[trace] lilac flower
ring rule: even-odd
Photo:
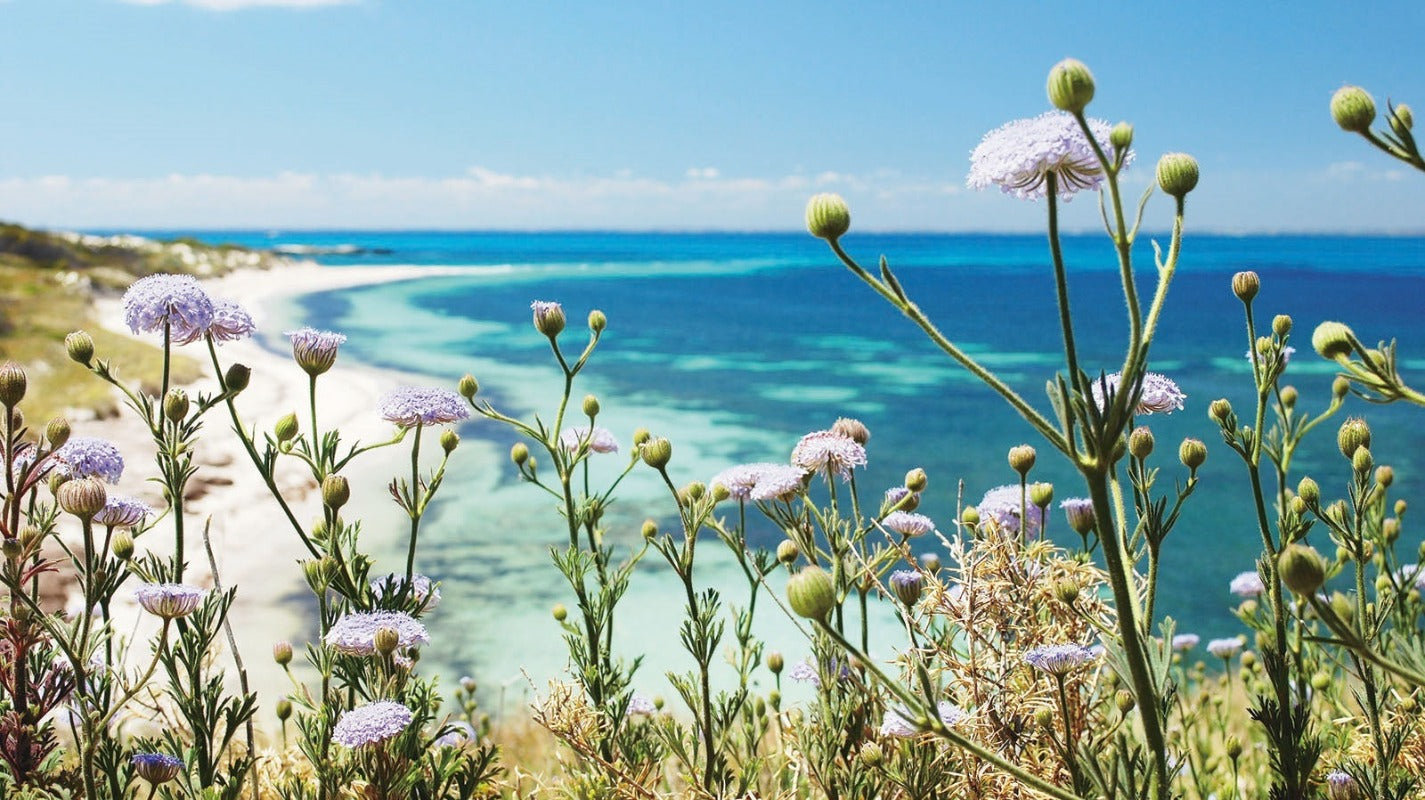
[[[568,428],[560,435],[560,442],[563,449],[571,453],[576,452],[580,444],[586,440],[590,452],[603,454],[612,453],[617,453],[619,449],[617,441],[610,431],[600,426],[593,426],[591,431],[590,426],[581,425]]]
[[[399,649],[430,643],[429,635],[425,626],[408,614],[391,611],[371,612],[356,612],[345,614],[334,623],[324,638],[326,644],[339,652],[349,655],[368,656],[377,654],[375,639],[378,631],[384,628],[396,631]]]
[[[749,494],[751,499],[762,501],[788,499],[803,489],[807,472],[798,466],[782,465],[773,464],[759,474]]]
[[[328,371],[335,362],[339,346],[347,340],[344,334],[305,327],[298,330],[286,332],[292,343],[294,359],[303,370],[314,377]]]
[[[410,725],[414,718],[413,711],[396,701],[378,701],[344,712],[334,726],[331,736],[332,741],[351,749],[382,742],[400,734]]]
[[[1019,485],[1005,485],[988,490],[976,508],[982,519],[993,519],[1002,531],[1010,533],[1019,533],[1021,528],[1021,501],[1027,506],[1024,510],[1028,517],[1023,533],[1025,538],[1031,538],[1037,536],[1045,521],[1045,510],[1038,507],[1024,498]]]
[[[383,397],[379,405],[382,418],[405,428],[427,425],[448,424],[469,419],[469,411],[463,398],[456,393],[445,389],[428,387],[402,386],[393,390]]]
[[[105,507],[92,518],[94,523],[110,527],[133,527],[142,523],[154,511],[151,507],[137,499],[108,494]]]
[[[1190,650],[1196,647],[1200,641],[1199,635],[1190,633],[1174,635],[1171,641],[1171,646],[1173,650],[1182,651]]]
[[[645,695],[638,693],[634,693],[630,697],[626,707],[625,716],[647,715],[651,715],[655,714],[657,710],[656,705],[653,700]]]
[[[897,570],[889,576],[888,582],[897,598],[907,607],[913,606],[918,602],[923,591],[924,579],[920,572],[915,570]]]
[[[1243,644],[1242,639],[1234,637],[1235,638],[1218,639],[1210,640],[1206,646],[1209,653],[1219,658],[1229,659],[1236,655],[1242,650]]]
[[[1065,511],[1071,529],[1079,533],[1086,533],[1094,528],[1096,521],[1096,515],[1092,500],[1088,498],[1067,498],[1060,503],[1060,508]]]
[[[1097,658],[1090,648],[1072,643],[1040,646],[1029,651],[1024,657],[1025,662],[1043,672],[1059,677],[1063,677],[1079,667]]]
[[[533,301],[531,305],[534,327],[541,333],[547,336],[557,336],[563,329],[565,325],[565,315],[560,303],[551,301]]]
[[[83,436],[71,438],[54,452],[54,457],[63,465],[66,474],[76,478],[89,477],[101,478],[109,483],[117,483],[121,477],[125,466],[123,457],[116,446],[107,440]]]
[[[223,299],[215,301],[212,321],[206,332],[216,342],[220,343],[250,338],[257,329],[249,313],[235,301]]]
[[[1142,379],[1142,391],[1134,413],[1144,415],[1161,412],[1170,414],[1173,410],[1183,410],[1186,396],[1172,380],[1158,373],[1146,372]],[[1116,372],[1091,381],[1091,390],[1095,404],[1102,411],[1106,411],[1108,403],[1107,396],[1115,393],[1120,390],[1121,374]]]
[[[1328,773],[1325,777],[1327,800],[1354,800],[1357,796],[1357,786],[1354,778],[1346,772],[1338,770]]]
[[[820,686],[820,677],[817,669],[813,663],[809,661],[803,661],[793,665],[788,669],[787,674],[788,678],[795,681],[811,683]]]
[[[437,747],[461,747],[467,742],[475,740],[477,736],[475,729],[469,723],[462,720],[456,720],[447,724],[452,729],[434,740],[433,744]]]
[[[1047,177],[1051,173],[1057,176],[1057,195],[1067,201],[1080,189],[1096,190],[1105,178],[1098,158],[1075,118],[1066,112],[1052,111],[1033,118],[1013,121],[987,134],[971,154],[971,167],[966,183],[969,188],[983,189],[996,184],[1005,192],[1021,199],[1038,199],[1048,196]],[[1087,125],[1105,152],[1112,152],[1109,138],[1110,126],[1101,120],[1089,119]],[[1124,165],[1133,159],[1130,151]]]
[[[139,604],[148,612],[167,620],[184,617],[193,612],[206,594],[204,590],[188,584],[166,583],[151,583],[137,587],[134,591],[134,595]]]
[[[411,579],[411,586],[406,598],[416,603],[424,604],[424,610],[428,611],[435,608],[439,603],[441,598],[439,587],[434,585],[429,577],[419,574],[414,574]],[[404,574],[391,573],[371,580],[370,587],[374,598],[379,602],[389,594],[395,596],[407,588],[407,582]]]
[[[213,321],[215,311],[213,301],[192,276],[159,274],[143,278],[132,284],[124,294],[121,302],[126,322],[133,332],[162,332],[167,325],[173,343],[185,344],[201,338]]]
[[[1280,363],[1283,367],[1289,362],[1292,355],[1296,352],[1296,348],[1288,345],[1282,348],[1280,352]],[[1249,350],[1245,355],[1249,365],[1252,361],[1253,351]]]
[[[713,476],[709,483],[710,486],[721,484],[728,490],[729,497],[736,500],[748,500],[753,489],[761,475],[770,468],[782,468],[784,465],[763,462],[738,465],[726,469]]]
[[[1410,564],[1404,564],[1396,571],[1396,577],[1399,582],[1406,584],[1413,584],[1416,589],[1425,592],[1425,570],[1418,564],[1412,563]]]
[[[922,731],[908,717],[910,712],[903,707],[889,710],[885,714],[880,731],[880,735],[898,738],[908,738],[918,734]],[[947,727],[956,725],[967,716],[963,710],[948,701],[940,701],[937,705],[937,713],[942,723]]]
[[[1232,579],[1229,585],[1229,591],[1236,596],[1244,598],[1255,598],[1265,593],[1265,587],[1257,571],[1241,572]]]
[[[853,469],[867,464],[865,448],[849,437],[831,430],[823,430],[806,434],[795,446],[791,455],[791,463],[808,471],[834,473],[842,479],[849,478]]]
[[[895,508],[900,505],[902,510],[913,510],[918,504],[918,494],[903,486],[889,488],[885,493],[884,508]],[[909,498],[909,502],[904,502]]]
[[[880,523],[884,528],[907,537],[917,537],[933,531],[935,526],[932,520],[927,516],[917,513],[901,511],[895,511],[885,516]]]
[[[135,771],[140,777],[155,786],[168,782],[177,776],[183,765],[181,760],[171,755],[159,753],[137,753],[132,756],[131,761]]]

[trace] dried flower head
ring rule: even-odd
[[[1161,412],[1170,414],[1173,410],[1183,410],[1186,396],[1172,380],[1158,373],[1148,372],[1142,376],[1142,391],[1135,410],[1136,414],[1144,415]],[[1095,405],[1102,411],[1106,411],[1108,403],[1107,398],[1120,390],[1121,374],[1116,372],[1092,381],[1091,389]]]
[[[906,738],[918,735],[921,731],[909,717],[909,711],[903,707],[889,710],[885,713],[880,731],[880,735],[898,738]],[[967,716],[963,710],[949,701],[940,701],[937,705],[937,714],[944,725],[948,727],[956,725]]]
[[[416,603],[423,604],[426,611],[433,609],[438,605],[441,599],[440,590],[429,577],[419,574],[412,575],[410,587],[407,591],[407,580],[404,574],[391,573],[371,579],[370,586],[373,596],[378,602],[389,596],[397,596],[403,592],[407,592],[407,598]]]
[[[126,323],[134,333],[145,332],[162,332],[167,326],[171,340],[179,344],[189,343],[202,337],[212,323],[215,311],[213,302],[194,277],[184,275],[157,274],[142,278],[131,285],[124,294],[121,302]]]
[[[881,521],[881,526],[887,530],[912,538],[929,533],[935,530],[934,522],[927,516],[917,513],[902,511],[895,511],[885,516]]]
[[[1024,661],[1039,670],[1051,675],[1062,677],[1096,658],[1094,651],[1081,645],[1069,643],[1036,647],[1025,654]]]
[[[1042,530],[1045,519],[1045,510],[1031,503],[1025,498],[1019,485],[1005,485],[988,490],[976,508],[982,520],[994,520],[1002,531],[1009,533],[1021,533],[1021,510],[1027,515],[1027,523],[1023,527],[1023,538],[1033,538]]]
[[[403,386],[393,390],[383,397],[379,405],[382,418],[405,428],[427,425],[448,424],[468,419],[470,414],[467,405],[461,396],[451,390],[429,387]]]
[[[331,736],[334,742],[348,748],[357,748],[382,742],[401,734],[413,722],[414,714],[410,709],[396,701],[379,701],[345,711],[334,725]]]
[[[155,786],[168,782],[177,776],[183,765],[181,760],[171,755],[160,753],[136,753],[131,757],[131,762],[137,775]]]
[[[1058,197],[1067,200],[1080,190],[1096,190],[1105,177],[1097,155],[1073,115],[1060,111],[1052,111],[1033,118],[1013,121],[987,134],[971,155],[971,166],[967,182],[968,188],[983,189],[996,184],[1005,192],[1021,199],[1039,199],[1047,196],[1048,175],[1056,175]],[[1104,121],[1089,118],[1088,126],[1101,147],[1110,150],[1110,126]],[[1125,165],[1133,160],[1131,150],[1126,157]]]
[[[576,452],[581,442],[587,441],[589,452],[604,454],[611,453],[617,453],[619,449],[617,441],[613,434],[603,426],[593,426],[581,425],[568,428],[560,435],[560,442],[563,449],[569,452]]]
[[[250,338],[256,332],[257,328],[248,312],[236,302],[231,300],[222,299],[214,302],[212,321],[205,332],[216,342],[220,343]]]
[[[427,644],[431,640],[424,625],[409,615],[401,612],[387,611],[357,612],[345,614],[334,623],[324,638],[326,644],[339,652],[349,655],[368,656],[377,654],[376,640],[377,632],[383,628],[395,631],[397,635],[397,647],[404,648]]]
[[[1261,596],[1265,591],[1265,587],[1259,574],[1255,570],[1240,573],[1232,579],[1229,585],[1229,591],[1236,596],[1244,598],[1253,598]]]
[[[305,327],[298,330],[286,332],[292,343],[294,359],[303,370],[313,377],[325,373],[333,366],[340,345],[347,341],[344,334]]]
[[[172,583],[152,583],[137,587],[134,591],[135,598],[146,611],[162,618],[170,620],[187,616],[195,610],[207,592],[192,585]]]
[[[93,517],[94,523],[111,527],[132,527],[141,524],[154,511],[151,507],[136,499],[122,496],[108,495],[104,508]]]
[[[59,462],[64,473],[76,478],[93,477],[102,479],[110,483],[117,483],[121,477],[125,466],[122,455],[114,444],[106,440],[93,437],[72,437],[54,453],[54,458]]]
[[[791,455],[791,463],[808,471],[833,473],[843,479],[849,478],[853,468],[867,465],[865,448],[850,437],[831,430],[823,430],[806,434],[795,446]]]

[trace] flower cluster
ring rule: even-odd
[[[187,584],[169,583],[156,583],[142,585],[134,590],[134,597],[146,611],[167,620],[175,619],[187,616],[195,610],[206,593],[201,589]]]
[[[1236,596],[1244,598],[1253,598],[1261,596],[1265,591],[1265,587],[1259,574],[1255,571],[1241,572],[1231,580],[1229,586],[1229,591]]]
[[[1009,533],[1021,533],[1021,510],[1027,517],[1022,533],[1025,538],[1035,537],[1042,530],[1045,519],[1045,510],[1025,500],[1021,487],[1017,485],[1005,485],[988,490],[976,508],[981,518],[994,520],[1000,530]]]
[[[906,708],[890,709],[885,713],[880,731],[881,736],[900,738],[907,738],[917,735],[922,730],[909,719]],[[948,727],[954,726],[966,718],[967,714],[956,705],[948,701],[940,701],[937,705],[937,714],[942,724]]]
[[[587,441],[589,452],[604,454],[618,452],[619,448],[617,441],[611,432],[604,427],[581,425],[568,428],[561,433],[560,440],[561,447],[565,450],[572,453],[577,451],[581,443]]]
[[[385,611],[371,612],[355,612],[344,615],[333,624],[324,639],[327,645],[340,652],[349,655],[370,656],[377,654],[376,637],[379,630],[388,629],[397,633],[397,647],[404,648],[427,644],[431,640],[424,625],[409,615],[401,612]]]
[[[1156,413],[1170,413],[1175,410],[1183,410],[1186,396],[1174,381],[1158,373],[1148,372],[1142,376],[1142,391],[1134,413],[1141,415]],[[1114,372],[1092,382],[1091,390],[1095,404],[1101,411],[1106,411],[1109,399],[1120,390],[1121,373]]]
[[[988,133],[971,154],[971,167],[967,181],[968,188],[983,189],[996,184],[1005,192],[1022,199],[1041,199],[1048,195],[1048,175],[1056,176],[1058,197],[1067,200],[1080,190],[1096,190],[1103,182],[1104,174],[1097,155],[1076,119],[1069,113],[1054,111],[1032,118],[1013,121]],[[1088,126],[1102,149],[1110,151],[1109,125],[1101,120],[1089,119]]]
[[[395,389],[382,398],[379,405],[381,418],[405,428],[427,425],[448,424],[468,419],[469,411],[463,399],[457,393],[444,389],[427,387],[403,386]]]
[[[377,701],[344,712],[332,729],[331,740],[345,747],[353,749],[382,742],[400,734],[410,725],[414,718],[413,712],[403,704],[393,701]]]
[[[711,479],[710,485],[722,485],[727,489],[731,498],[739,500],[759,500],[764,501],[784,499],[802,490],[807,473],[805,469],[795,466],[764,462],[736,466],[720,472]]]
[[[258,330],[248,312],[235,301],[221,299],[214,302],[212,322],[206,331],[216,343],[220,343],[250,338]]]
[[[215,309],[213,301],[195,278],[185,275],[158,274],[139,279],[128,288],[121,301],[125,321],[133,332],[162,332],[166,327],[173,342],[181,344],[192,342],[202,337],[214,320]]]
[[[1207,651],[1214,656],[1223,659],[1229,659],[1241,652],[1244,644],[1240,638],[1228,638],[1210,640],[1206,646]]]
[[[907,537],[916,537],[935,531],[935,524],[929,517],[918,513],[902,511],[895,511],[885,516],[881,521],[882,527],[889,531],[895,532]]]
[[[1079,667],[1095,659],[1097,656],[1094,650],[1077,644],[1068,643],[1035,647],[1024,656],[1024,661],[1038,670],[1057,677],[1065,676]]]
[[[93,477],[102,479],[112,484],[118,482],[124,470],[125,463],[122,455],[114,444],[106,440],[93,437],[76,436],[70,438],[66,443],[55,451],[54,456],[61,464],[64,473],[76,478]]]
[[[832,430],[823,430],[806,434],[795,446],[791,455],[791,463],[809,472],[826,472],[844,479],[848,478],[855,467],[863,467],[868,463],[865,448],[850,437]]]

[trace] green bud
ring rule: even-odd
[[[964,526],[973,530],[978,526],[981,518],[977,508],[973,506],[969,506],[962,510],[960,521]]]
[[[640,449],[641,456],[644,462],[655,469],[664,470],[671,459],[672,451],[671,441],[662,437],[655,437],[645,442]]]
[[[54,417],[47,425],[45,431],[45,438],[51,449],[57,449],[63,446],[69,439],[71,435],[71,428],[68,420],[63,417]]]
[[[187,415],[190,408],[190,401],[184,389],[175,388],[169,390],[164,399],[163,406],[164,417],[173,422],[181,422]]]
[[[1131,712],[1136,706],[1136,702],[1132,693],[1123,689],[1119,689],[1115,694],[1115,704],[1121,714],[1125,715]]]
[[[1320,499],[1320,491],[1319,486],[1315,480],[1308,476],[1302,478],[1297,487],[1297,495],[1306,503],[1311,506],[1318,504]]]
[[[1049,101],[1058,109],[1076,114],[1082,112],[1094,97],[1095,89],[1093,76],[1087,66],[1078,60],[1070,58],[1062,61],[1052,67],[1048,76],[1046,90]]]
[[[279,720],[284,722],[291,716],[293,708],[291,702],[285,698],[281,698],[275,704],[275,712]]]
[[[1054,494],[1054,489],[1052,484],[1044,482],[1030,484],[1028,488],[1028,499],[1033,505],[1042,509],[1045,508],[1052,502]]]
[[[1023,477],[1033,468],[1037,456],[1035,448],[1027,444],[1011,447],[1008,453],[1008,462],[1012,469]]]
[[[641,535],[646,540],[650,540],[657,536],[658,530],[657,522],[647,518],[641,526]]]
[[[552,609],[552,615],[555,620],[562,623],[567,619],[568,613],[567,608],[561,603],[556,603]]]
[[[766,660],[767,668],[775,675],[780,674],[784,667],[784,658],[780,651],[773,651],[769,653]]]
[[[399,644],[399,634],[394,628],[383,626],[377,628],[373,638],[373,643],[378,653],[384,656],[389,656],[396,650]]]
[[[325,477],[322,483],[322,499],[324,504],[334,510],[338,510],[347,503],[350,498],[350,489],[348,480],[344,476],[337,474],[333,474]]]
[[[1331,387],[1333,398],[1340,400],[1346,396],[1350,387],[1349,379],[1344,376],[1338,375],[1333,381]]]
[[[799,616],[813,620],[824,620],[836,606],[836,592],[831,576],[818,566],[809,566],[794,574],[789,580],[787,586],[787,597],[792,610]]]
[[[648,429],[640,427],[636,429],[633,434],[633,443],[636,448],[640,447],[649,440],[652,436]]]
[[[287,666],[292,661],[294,652],[292,644],[286,640],[277,642],[272,646],[272,651],[274,662],[281,666]]]
[[[1353,352],[1355,338],[1351,329],[1342,323],[1331,321],[1319,323],[1312,336],[1312,346],[1320,356],[1329,360],[1338,360],[1348,356]]]
[[[65,339],[66,352],[73,361],[89,367],[94,354],[95,346],[93,339],[87,332],[80,330],[68,334]]]
[[[1355,472],[1361,474],[1367,473],[1373,468],[1373,460],[1368,447],[1358,447],[1352,457],[1352,465]]]
[[[526,444],[522,442],[517,442],[511,447],[510,454],[511,460],[517,465],[524,465],[529,459],[530,455],[529,450]]]
[[[274,436],[278,442],[288,442],[295,438],[299,429],[298,419],[295,413],[289,413],[278,420],[274,427]]]
[[[1051,708],[1045,707],[1037,708],[1032,716],[1037,726],[1046,729],[1052,729],[1054,721],[1054,714]]]
[[[928,477],[925,471],[921,468],[914,468],[906,473],[904,484],[906,488],[913,492],[921,492],[925,490],[928,485]]]
[[[688,484],[683,490],[685,494],[692,502],[696,502],[706,495],[706,485],[700,482],[695,481]]]
[[[711,487],[711,491],[714,502],[721,502],[727,500],[731,495],[730,491],[723,483],[716,483]]]
[[[1221,424],[1225,425],[1231,417],[1233,410],[1229,401],[1223,397],[1210,402],[1209,411],[1210,417]]]
[[[469,401],[473,400],[479,390],[479,385],[477,380],[471,374],[467,374],[459,380],[457,388],[460,395]]]
[[[1206,460],[1208,453],[1206,445],[1199,440],[1191,438],[1185,438],[1180,446],[1179,457],[1182,464],[1191,470],[1197,470]]]
[[[1369,448],[1371,441],[1371,433],[1368,423],[1361,417],[1350,417],[1342,424],[1338,431],[1338,446],[1340,451],[1345,458],[1352,459],[1357,449],[1364,447]]]
[[[806,207],[806,223],[808,231],[815,237],[834,242],[848,231],[851,219],[849,209],[845,201],[840,195],[831,193],[821,193],[810,198]]]
[[[2,544],[0,544],[0,551],[8,561],[15,561],[21,559],[24,554],[24,549],[18,539],[4,539]]]
[[[532,313],[533,325],[538,332],[551,339],[557,337],[562,331],[566,324],[566,317],[561,305],[557,302],[537,301],[532,304]]]
[[[1272,329],[1274,334],[1279,338],[1287,336],[1291,332],[1293,325],[1293,321],[1291,317],[1285,314],[1279,314],[1274,317],[1272,323]]]
[[[229,367],[225,373],[223,383],[227,390],[235,394],[246,389],[250,383],[251,371],[249,367],[239,363],[235,363]]]
[[[1325,582],[1325,565],[1320,555],[1313,549],[1304,545],[1294,543],[1283,549],[1278,558],[1278,570],[1283,582],[1296,594],[1303,596],[1313,596]]]
[[[871,769],[875,769],[881,766],[884,762],[884,754],[879,743],[872,741],[867,741],[862,745],[858,755],[858,759],[863,766]]]
[[[112,549],[116,557],[125,561],[129,560],[133,555],[135,551],[135,543],[133,538],[128,530],[121,530],[114,538]]]
[[[932,575],[936,574],[940,571],[942,564],[939,555],[935,553],[925,553],[920,558],[921,566],[924,571]]]
[[[0,368],[0,403],[7,408],[12,408],[24,399],[27,389],[27,377],[23,369],[17,364],[12,361],[6,361]]]
[[[1234,275],[1232,281],[1232,289],[1235,296],[1244,303],[1250,303],[1258,293],[1260,288],[1260,276],[1253,271],[1241,271]]]
[[[1235,736],[1228,736],[1224,744],[1224,750],[1229,759],[1235,762],[1239,759],[1243,752],[1243,746],[1240,740]]]
[[[1197,162],[1192,156],[1182,153],[1168,153],[1159,159],[1156,171],[1157,182],[1165,193],[1180,199],[1195,188],[1199,180],[1199,167]]]
[[[1344,130],[1350,132],[1364,133],[1368,131],[1376,116],[1376,109],[1371,95],[1358,86],[1345,86],[1335,92],[1330,103],[1331,114],[1336,123]]]
[[[1382,521],[1382,537],[1389,543],[1393,543],[1399,538],[1401,530],[1399,518],[1391,517]]]
[[[596,417],[600,411],[600,403],[594,394],[589,394],[584,397],[582,404],[582,410],[585,416],[591,417]]]
[[[1116,150],[1121,152],[1127,150],[1131,145],[1133,139],[1134,129],[1132,125],[1126,122],[1119,122],[1113,126],[1110,132],[1110,143]]]
[[[448,456],[459,446],[460,438],[454,430],[446,429],[441,435],[439,440],[443,453]]]
[[[1061,602],[1067,605],[1074,605],[1080,594],[1081,588],[1077,582],[1070,579],[1064,579],[1054,583],[1054,590],[1056,598]]]
[[[595,333],[600,333],[606,328],[607,322],[607,317],[600,309],[591,310],[587,318],[587,323],[590,330]]]
[[[58,487],[56,495],[60,507],[67,512],[83,519],[90,519],[105,507],[107,500],[107,493],[103,484],[92,478],[87,477],[69,480]]]
[[[1375,475],[1375,481],[1383,488],[1388,488],[1393,484],[1394,476],[1393,468],[1387,465],[1383,465],[1376,468]]]
[[[1297,389],[1293,386],[1288,385],[1283,387],[1280,391],[1280,400],[1285,408],[1290,409],[1294,407],[1298,399],[1299,394]]]
[[[794,563],[800,557],[800,551],[796,543],[790,540],[784,540],[777,545],[776,554],[777,560],[781,563],[789,566]]]
[[[1153,451],[1155,442],[1154,437],[1150,429],[1146,427],[1136,427],[1128,437],[1128,450],[1137,459],[1146,459]]]

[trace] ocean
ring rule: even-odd
[[[864,497],[877,498],[913,467],[924,467],[932,481],[921,510],[949,529],[959,495],[973,505],[987,489],[1016,480],[1004,457],[1011,446],[1037,442],[1026,424],[836,262],[824,243],[805,234],[230,231],[179,231],[208,241],[281,248],[338,267],[390,264],[479,266],[472,274],[303,295],[264,334],[273,349],[287,350],[280,331],[303,323],[348,334],[341,358],[419,374],[450,388],[467,371],[479,378],[483,395],[507,414],[551,420],[561,381],[545,340],[530,327],[530,301],[559,301],[567,312],[566,350],[582,348],[589,309],[605,311],[609,328],[575,391],[599,396],[602,423],[622,441],[622,453],[604,457],[596,476],[610,477],[626,463],[631,432],[641,426],[672,439],[674,482],[703,481],[733,463],[784,460],[799,437],[849,415],[870,428],[869,465],[857,479]],[[1161,488],[1185,477],[1175,455],[1182,437],[1200,437],[1210,448],[1199,488],[1165,545],[1159,608],[1204,639],[1240,633],[1227,583],[1261,552],[1242,463],[1222,442],[1206,407],[1221,396],[1248,414],[1253,396],[1242,308],[1229,287],[1233,272],[1253,268],[1263,279],[1255,310],[1260,330],[1278,313],[1293,317],[1296,353],[1285,374],[1308,411],[1325,407],[1335,369],[1311,352],[1309,335],[1320,320],[1343,320],[1366,342],[1399,337],[1403,373],[1425,375],[1425,239],[1316,236],[1188,236],[1150,365],[1175,380],[1188,395],[1185,411],[1142,419],[1156,434]],[[516,437],[487,420],[461,425],[463,444],[423,533],[418,569],[442,581],[443,604],[429,619],[434,642],[422,656],[449,678],[471,675],[507,703],[561,675],[566,664],[560,630],[548,614],[552,604],[573,600],[548,555],[566,536],[549,496],[519,481],[505,454]],[[869,269],[883,253],[909,293],[947,335],[1047,413],[1044,385],[1063,364],[1048,247],[1043,236],[853,234],[842,244]],[[1065,238],[1081,364],[1090,371],[1119,369],[1126,340],[1126,314],[1112,248],[1099,234]],[[1396,467],[1396,496],[1414,501],[1421,488],[1421,410],[1352,400],[1298,454],[1294,478],[1310,472],[1332,498],[1343,494],[1349,467],[1335,450],[1334,429],[1349,414],[1366,414],[1374,427],[1376,461]],[[681,596],[668,567],[650,553],[633,578],[616,639],[622,655],[649,654],[636,685],[648,694],[670,694],[663,672],[692,666],[677,644]],[[624,552],[637,546],[642,519],[677,522],[655,473],[640,466],[624,483],[609,517],[609,538]],[[379,486],[371,488],[365,539],[383,571],[403,565],[405,533]],[[700,547],[699,581],[725,588],[732,604],[746,603],[729,558],[713,541]],[[763,603],[761,634],[793,662],[807,649],[775,607]],[[1032,479],[1052,481],[1057,500],[1084,493],[1065,462],[1043,446]],[[1141,295],[1149,298],[1156,280],[1146,234],[1136,252]],[[889,656],[901,642],[889,624],[873,638],[872,652]],[[1056,512],[1048,535],[1066,545],[1078,540]],[[1400,546],[1408,562],[1422,539],[1407,522]],[[773,548],[781,534],[759,521],[752,540]],[[1321,533],[1313,534],[1318,549],[1334,549]]]

